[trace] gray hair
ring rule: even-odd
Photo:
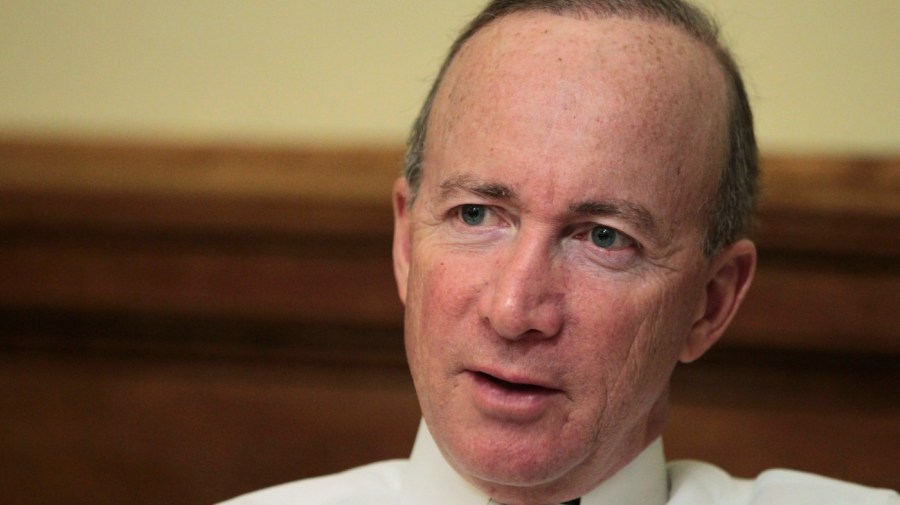
[[[428,121],[437,92],[452,61],[462,46],[478,31],[496,19],[517,12],[540,11],[583,18],[609,17],[632,18],[664,21],[683,30],[712,50],[725,73],[729,89],[729,142],[725,165],[721,170],[718,186],[711,202],[705,206],[708,222],[703,248],[705,255],[711,256],[745,235],[755,210],[758,190],[758,154],[750,105],[739,69],[730,53],[719,40],[718,28],[714,21],[698,8],[682,0],[493,0],[471,22],[454,42],[422,107],[409,136],[403,174],[410,185],[412,196],[410,201],[414,200],[421,182]]]

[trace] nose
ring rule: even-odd
[[[506,249],[498,253],[499,258],[492,276],[480,295],[478,308],[480,317],[488,323],[499,336],[507,340],[544,339],[556,336],[563,326],[563,289],[559,267],[554,261],[552,247],[546,246],[540,241],[520,234]]]

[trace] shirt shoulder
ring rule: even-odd
[[[667,464],[670,483],[670,505],[891,505],[900,505],[900,496],[893,490],[873,488],[803,472],[777,469],[763,472],[755,479],[735,478],[716,466],[696,461],[678,461]]]
[[[300,503],[312,505],[366,505],[394,504],[402,489],[403,477],[408,462],[404,460],[392,460],[374,463],[334,474],[291,482],[249,493],[220,503],[219,505],[291,505]]]
[[[807,473],[789,470],[771,470],[761,473],[756,481],[756,499],[750,503],[754,505],[775,504],[808,505],[900,505],[900,495],[895,491],[887,489],[878,489]]]

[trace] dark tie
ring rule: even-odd
[[[580,505],[580,498],[575,498],[575,499],[564,502],[559,505]],[[497,502],[492,499],[489,501],[489,505],[501,505]]]

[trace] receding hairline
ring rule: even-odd
[[[457,52],[477,33],[500,20],[515,14],[545,13],[582,20],[623,19],[635,19],[651,22],[656,22],[677,28],[717,53],[723,49],[719,41],[719,27],[700,7],[679,2],[662,2],[670,5],[669,9],[661,7],[659,2],[625,1],[614,1],[602,2],[573,0],[562,2],[552,2],[536,0],[515,3],[511,2],[493,12],[483,12],[471,22],[454,43],[445,61],[445,67],[452,63]]]
[[[434,102],[439,95],[445,93],[449,74],[459,74],[457,68],[464,53],[479,38],[492,29],[497,29],[496,24],[511,18],[521,17],[525,18],[543,14],[548,14],[581,21],[635,21],[658,27],[680,35],[692,52],[695,47],[697,58],[691,56],[680,58],[683,62],[694,63],[710,71],[698,71],[712,78],[711,88],[722,94],[717,97],[724,100],[719,105],[727,123],[729,113],[728,109],[732,96],[728,73],[717,57],[715,48],[698,39],[681,27],[673,24],[659,17],[641,16],[598,15],[592,16],[579,15],[575,16],[567,12],[560,14],[546,10],[531,9],[515,11],[497,17],[469,36],[451,55],[448,59],[435,83],[430,112],[433,112]],[[689,69],[682,68],[676,71],[678,74],[698,76]],[[596,34],[605,33],[610,27],[597,28]],[[465,81],[466,73],[452,76],[457,80],[461,77]],[[666,50],[668,45],[659,46]],[[652,33],[659,33],[654,27]],[[470,54],[465,58],[472,58]]]
[[[470,44],[474,37],[498,22],[511,16],[544,13],[585,21],[613,19],[638,20],[670,27],[686,35],[689,39],[699,42],[712,58],[710,62],[724,78],[725,94],[724,112],[727,124],[734,108],[733,103],[736,99],[734,76],[736,68],[729,52],[720,42],[718,25],[699,7],[679,1],[662,0],[666,5],[679,7],[672,10],[660,7],[658,3],[641,0],[636,1],[612,0],[605,2],[586,0],[565,0],[556,2],[545,0],[526,0],[517,2],[493,2],[502,5],[495,11],[483,11],[467,25],[451,46],[437,75],[414,127],[409,143],[410,148],[417,145],[423,149],[417,155],[424,158],[427,133],[427,124],[431,118],[437,96],[444,90],[448,74],[457,61],[461,51]],[[411,161],[407,159],[407,178],[413,188],[413,198],[417,192],[419,180],[415,177],[409,178]],[[730,135],[726,134],[724,151],[730,151]],[[419,169],[423,169],[424,159],[413,164]],[[416,143],[416,132],[422,136]]]
[[[405,162],[404,175],[411,189],[410,205],[415,201],[425,164],[424,155],[427,133],[427,127],[436,94],[443,85],[444,77],[460,50],[472,36],[496,21],[515,13],[542,12],[579,19],[602,19],[606,18],[639,19],[667,24],[681,31],[710,50],[717,66],[724,75],[725,81],[727,128],[724,162],[717,174],[719,181],[714,194],[703,197],[708,228],[703,247],[704,253],[710,256],[746,234],[751,224],[756,206],[758,190],[758,150],[754,132],[753,117],[741,72],[730,51],[721,39],[716,21],[704,9],[685,0],[494,0],[468,24],[452,44],[411,130]]]

